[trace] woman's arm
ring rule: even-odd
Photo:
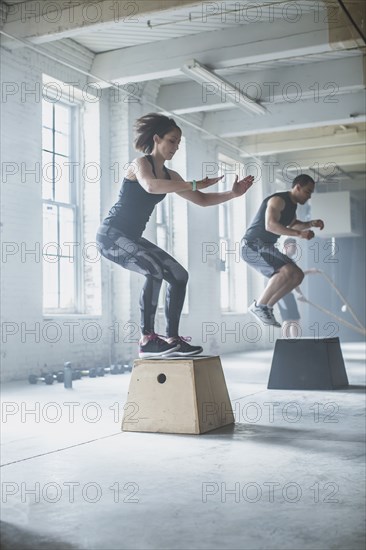
[[[140,184],[148,193],[157,194],[170,193],[179,191],[182,192],[192,190],[192,183],[184,181],[179,174],[171,170],[169,172],[172,180],[160,179],[155,178],[150,163],[143,157],[135,159],[131,164],[130,162],[126,175],[127,178],[133,180],[137,180]],[[197,188],[201,190],[217,183],[223,176],[215,178],[207,178],[203,180],[197,181]],[[176,177],[171,177],[173,173]]]
[[[211,206],[221,204],[244,194],[249,188],[253,184],[254,178],[253,176],[248,176],[242,180],[239,180],[237,175],[231,191],[204,193],[197,191],[193,191],[177,192],[177,194],[183,198],[200,206]],[[181,177],[175,171],[173,175]],[[171,169],[169,172],[172,173]]]

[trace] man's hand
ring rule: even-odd
[[[304,230],[299,232],[299,237],[307,240],[311,240],[315,235],[313,231],[311,230]]]
[[[238,197],[243,195],[252,185],[254,181],[254,177],[252,176],[248,176],[239,181],[237,175],[233,185],[232,190],[234,197]]]
[[[317,220],[311,220],[310,223],[310,227],[318,227],[321,231],[324,227],[324,223],[323,220],[319,219],[315,219]]]

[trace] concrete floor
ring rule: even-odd
[[[237,424],[200,436],[132,433],[121,433],[120,426],[130,374],[75,381],[73,390],[65,390],[61,384],[32,386],[25,383],[5,383],[2,388],[2,549],[80,548],[87,549],[228,549],[360,550],[365,548],[364,450],[365,424],[363,412],[365,402],[364,345],[347,344],[342,346],[350,388],[330,392],[266,390],[273,351],[222,356],[222,362]]]

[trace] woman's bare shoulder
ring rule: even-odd
[[[138,157],[129,162],[126,168],[126,170],[125,177],[130,180],[139,180],[138,176],[141,171],[142,170],[146,169],[149,165],[149,164],[145,156],[141,156],[143,157]]]

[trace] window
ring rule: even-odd
[[[102,290],[101,271],[102,259],[95,243],[96,231],[100,223],[101,209],[101,180],[102,174],[100,158],[100,117],[99,102],[89,102],[84,103],[83,110],[83,154],[84,168],[82,174],[82,194],[83,218],[82,229],[83,245],[81,261],[83,291],[83,310],[84,314],[102,315]]]
[[[78,213],[77,205],[78,201],[76,181],[71,186],[71,181],[69,168],[75,159],[71,153],[76,151],[77,136],[75,130],[78,113],[77,108],[59,101],[52,102],[48,99],[42,99],[42,187],[43,209],[43,299],[45,312],[58,311],[71,312],[76,311],[76,297],[77,293],[76,278],[76,260],[75,256],[76,228]]]
[[[246,305],[246,273],[240,253],[240,242],[243,235],[246,223],[245,208],[245,195],[243,196],[219,205],[219,251],[220,255],[219,259],[220,271],[220,303],[222,312],[243,312]],[[240,163],[223,155],[219,155],[220,169],[219,173],[225,173],[226,177],[219,185],[219,191],[231,190],[236,173],[241,180],[244,176],[244,166]]]
[[[97,101],[84,101],[81,91],[74,87],[70,93],[70,86],[43,74],[43,84],[47,92],[42,101],[42,188],[43,210],[43,303],[44,313],[79,313],[101,315],[101,263],[95,240],[95,233],[100,221],[100,180],[101,176],[100,159],[99,105]]]
[[[165,250],[187,269],[188,265],[188,237],[187,202],[174,193],[169,193],[164,200],[157,205],[156,219],[157,227],[157,245]],[[183,179],[187,179],[186,170],[186,149],[184,136],[182,137],[179,149],[174,156],[172,160],[166,163],[167,167],[179,173]],[[165,290],[167,284],[164,284],[163,290],[160,294],[159,301],[159,308],[164,308]],[[188,295],[187,293],[183,309],[183,313],[188,313]]]

